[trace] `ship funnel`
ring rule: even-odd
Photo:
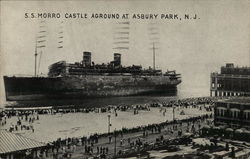
[[[86,66],[91,66],[91,52],[83,52],[83,65]]]
[[[114,53],[114,66],[120,66],[121,64],[121,54],[119,53]]]

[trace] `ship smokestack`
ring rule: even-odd
[[[83,64],[86,68],[86,66],[91,66],[91,52],[83,52]]]
[[[114,66],[121,66],[121,54],[119,53],[114,53]]]

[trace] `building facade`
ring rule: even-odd
[[[237,97],[239,98],[235,98],[226,100],[217,101],[215,104],[214,115],[214,121],[215,125],[224,125],[228,126],[232,128],[245,128],[249,130],[250,130],[250,98],[248,97]]]
[[[234,64],[230,63],[229,63],[225,65],[227,66],[222,66],[220,72],[220,73],[215,72],[211,74],[210,96],[231,96],[246,95],[250,95],[250,67],[234,67]]]

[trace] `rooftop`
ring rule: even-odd
[[[3,130],[0,130],[0,154],[3,154],[18,151],[30,149],[38,147],[42,147],[46,145],[45,144],[41,142],[36,141],[22,136],[17,134],[11,133],[7,131]]]
[[[219,102],[233,103],[244,104],[250,104],[250,97],[237,97],[233,98],[224,100],[219,100]]]

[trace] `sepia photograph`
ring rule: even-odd
[[[187,159],[250,159],[250,0],[147,0],[81,0],[0,0],[0,159]]]

